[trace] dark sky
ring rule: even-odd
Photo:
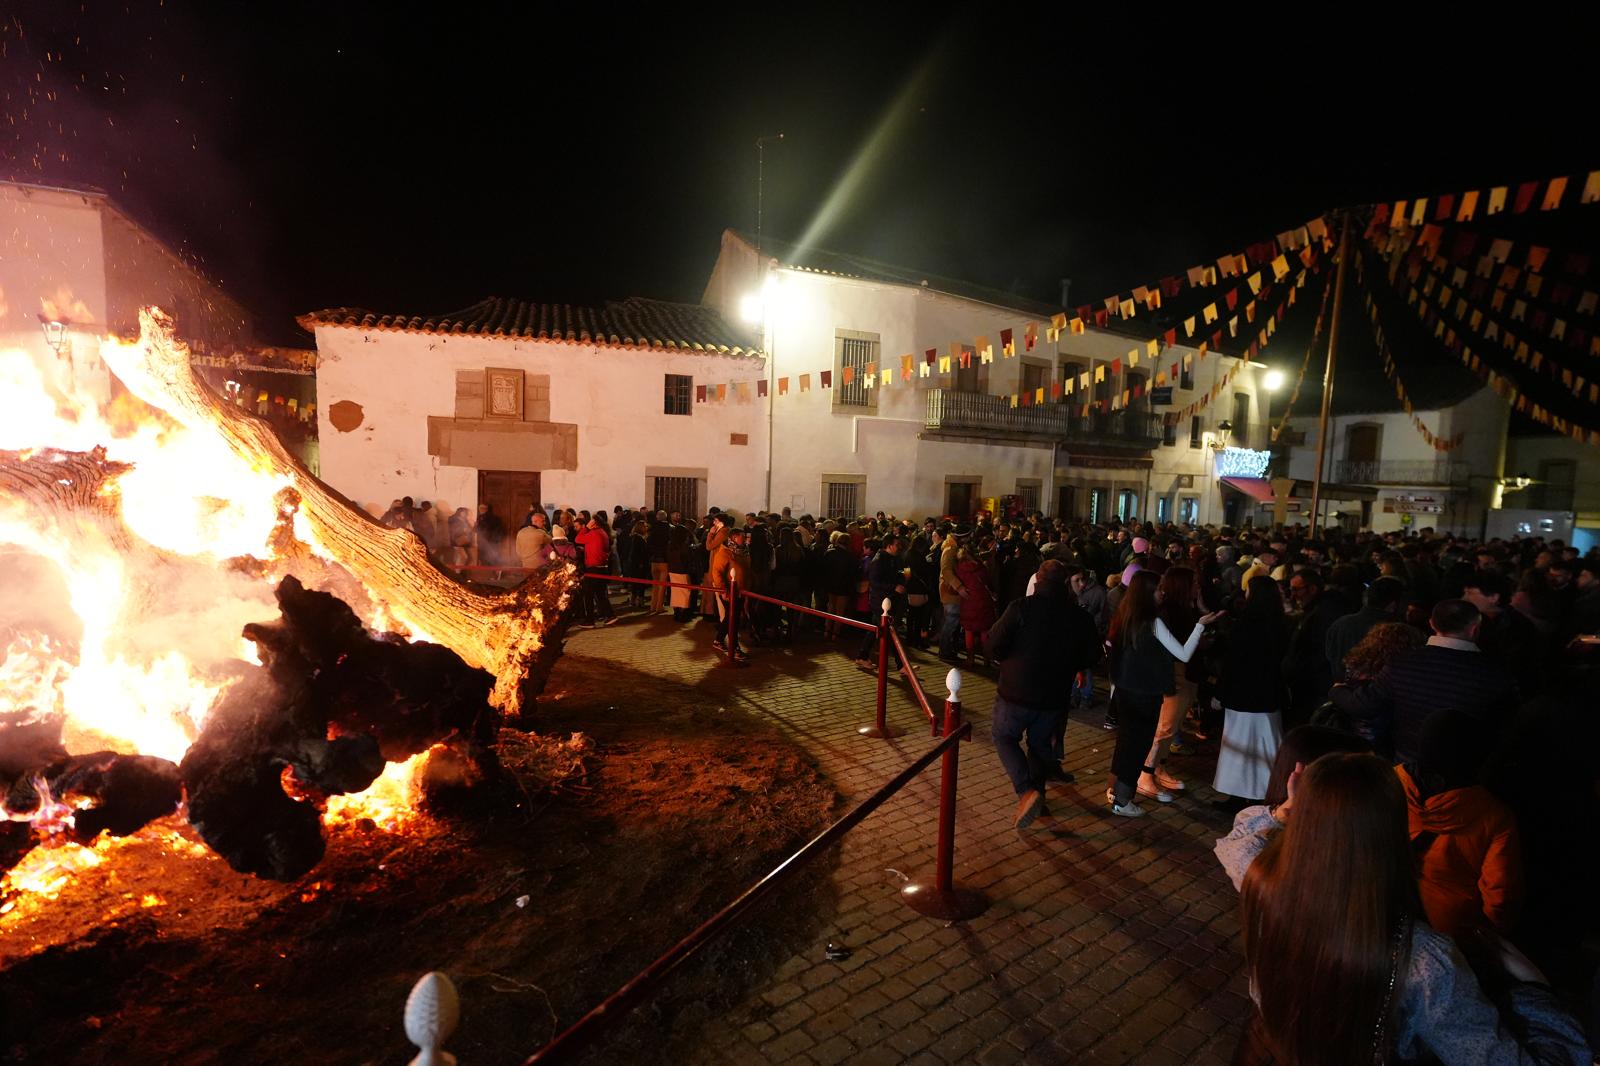
[[[259,315],[265,337],[283,339],[295,313],[332,304],[421,312],[455,309],[490,293],[580,303],[634,294],[697,301],[724,228],[754,225],[756,137],[784,133],[767,155],[767,231],[1055,301],[1065,275],[1078,303],[1151,281],[1295,225],[1324,208],[1583,172],[1600,164],[1588,56],[1594,27],[1516,25],[1509,9],[1476,24],[1464,14],[1288,29],[1289,11],[1232,8],[1186,25],[1149,5],[950,15],[931,5],[732,7],[661,5],[644,14],[617,5],[318,3],[232,4],[183,0],[20,4],[0,23],[0,168],[25,181],[97,184],[198,260]],[[1281,20],[1281,37],[1242,27],[1249,18]]]

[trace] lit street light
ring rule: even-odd
[[[1283,386],[1285,379],[1283,372],[1277,369],[1268,369],[1263,377],[1262,384],[1264,389],[1270,392],[1275,391]]]

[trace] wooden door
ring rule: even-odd
[[[973,484],[968,482],[952,482],[947,485],[947,513],[961,520],[970,519],[974,513]]]
[[[1057,509],[1055,517],[1064,518],[1076,518],[1076,486],[1070,485],[1063,485],[1058,487],[1058,494]]]
[[[479,471],[478,502],[490,504],[512,535],[519,528],[530,507],[540,502],[540,472],[512,471]]]

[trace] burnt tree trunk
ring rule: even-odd
[[[312,547],[350,571],[398,620],[457,653],[468,664],[488,671],[496,680],[491,701],[512,719],[541,691],[560,649],[569,594],[576,589],[576,568],[553,567],[513,590],[494,595],[469,588],[437,567],[413,532],[386,528],[308,471],[283,445],[269,423],[220,400],[191,370],[188,347],[175,337],[171,318],[156,307],[141,311],[141,339],[137,345],[107,346],[106,359],[114,373],[136,396],[192,430],[210,434],[255,469],[272,473],[295,491],[316,543]]]

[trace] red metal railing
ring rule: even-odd
[[[545,1066],[566,1061],[592,1044],[608,1024],[624,1016],[671,973],[717,935],[732,927],[757,903],[866,818],[937,759],[942,759],[939,832],[933,880],[909,883],[901,892],[908,905],[922,913],[948,921],[972,919],[985,911],[989,901],[979,892],[953,886],[953,842],[959,743],[971,737],[972,723],[962,721],[960,703],[953,699],[947,702],[942,740],[754,884],[525,1061],[524,1066]],[[952,670],[952,696],[959,693],[959,672]]]
[[[601,574],[584,574],[585,579],[693,589],[723,597],[729,622],[725,653],[730,663],[736,660],[738,599],[748,598],[877,634],[878,651],[875,724],[857,731],[865,735],[885,738],[902,735],[886,722],[887,656],[892,645],[916,702],[930,722],[940,742],[695,929],[532,1056],[523,1066],[564,1062],[590,1045],[609,1023],[625,1015],[673,971],[717,935],[735,925],[753,905],[789,879],[938,759],[942,759],[937,841],[932,878],[908,882],[901,896],[916,911],[945,921],[968,920],[986,911],[988,902],[981,892],[957,887],[953,881],[954,834],[960,741],[971,739],[972,723],[963,720],[959,698],[961,679],[959,670],[951,669],[946,679],[949,692],[941,722],[935,715],[896,630],[887,599],[877,626],[755,593],[743,592],[733,580],[724,588]]]

